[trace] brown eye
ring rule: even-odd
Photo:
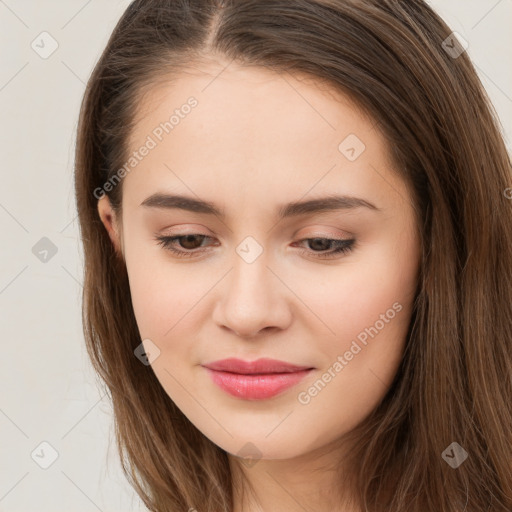
[[[300,241],[299,243],[304,242],[308,242],[308,244],[313,250],[305,250],[302,252],[314,253],[315,257],[327,259],[335,257],[338,253],[347,253],[352,250],[355,243],[355,239],[333,239],[317,237],[315,238],[307,238]],[[334,249],[332,249],[328,252],[323,253],[317,251],[326,251],[334,245]]]
[[[196,249],[201,246],[202,241],[207,237],[204,235],[199,235],[191,234],[193,235],[188,235],[177,237],[176,238],[179,244],[183,249],[192,250]],[[198,239],[200,244],[196,247]]]
[[[196,250],[202,247],[202,243],[205,239],[212,238],[205,235],[197,234],[185,234],[187,235],[167,236],[159,236],[155,238],[162,247],[180,257],[190,257],[202,251]],[[178,240],[179,247],[175,247]]]

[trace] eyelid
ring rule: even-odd
[[[337,230],[336,232],[332,232],[324,231],[320,229],[316,229],[312,231],[308,231],[302,235],[302,230],[294,234],[293,238],[303,239],[306,238],[310,239],[313,238],[318,238],[341,239],[352,239],[355,235],[346,231]]]
[[[205,236],[216,237],[214,233],[203,226],[194,224],[192,225],[183,225],[181,224],[177,226],[171,226],[167,228],[162,229],[160,234],[163,236],[176,236],[197,235],[201,235]]]
[[[314,230],[313,232],[309,232],[299,235],[300,231],[293,234],[292,238],[300,240],[318,238],[348,240],[356,236],[348,232],[344,231],[339,234],[320,230]],[[181,228],[169,231],[165,230],[159,235],[162,236],[172,237],[177,236],[198,235],[212,238],[217,238],[216,234],[212,234],[210,230],[206,233],[196,228],[189,228],[191,229]]]

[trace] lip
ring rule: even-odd
[[[264,374],[297,372],[303,370],[311,369],[313,367],[307,366],[300,366],[278,360],[266,358],[261,358],[254,361],[245,361],[235,358],[229,358],[205,364],[204,366],[213,370],[241,374]]]
[[[214,383],[226,392],[235,397],[248,400],[260,400],[270,398],[283,392],[298,383],[311,372],[314,368],[307,366],[300,366],[285,362],[272,359],[264,358],[249,362],[234,358],[229,358],[202,365],[208,372]]]

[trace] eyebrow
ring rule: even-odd
[[[281,219],[303,215],[342,210],[352,210],[360,208],[365,208],[376,211],[381,211],[381,209],[365,199],[344,195],[327,195],[329,196],[302,201],[291,202],[280,206],[277,211],[277,218]],[[144,200],[140,206],[151,208],[166,209],[179,209],[197,213],[217,216],[222,219],[226,217],[225,213],[212,202],[205,201],[182,195],[173,195],[161,193],[155,193]]]

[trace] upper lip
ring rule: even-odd
[[[278,360],[266,358],[261,358],[254,361],[245,361],[235,358],[224,359],[201,365],[213,370],[224,371],[240,374],[259,374],[282,373],[288,373],[311,369],[313,368],[309,366],[300,366]]]

